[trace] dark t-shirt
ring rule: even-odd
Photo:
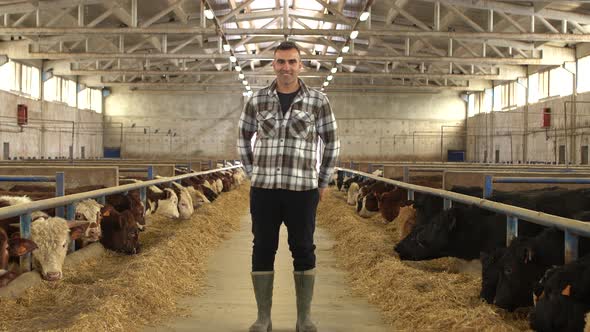
[[[300,88],[298,90],[292,93],[285,94],[277,91],[278,96],[279,98],[283,115],[288,111],[294,99],[299,92]]]

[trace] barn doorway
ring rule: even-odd
[[[565,164],[565,162],[566,150],[565,145],[560,145],[559,148],[559,156],[558,163],[561,164]]]
[[[500,150],[495,150],[495,163],[499,163],[500,161]]]
[[[581,147],[581,164],[585,164],[584,165],[588,164],[588,146],[586,145]]]
[[[3,160],[9,160],[10,158],[10,146],[9,142],[4,142],[3,145]]]

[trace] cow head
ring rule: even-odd
[[[102,226],[103,232],[103,236],[100,241],[107,248],[111,250],[128,254],[137,254],[140,248],[139,243],[139,229],[133,213],[130,210],[126,210],[120,213],[111,206],[107,206],[102,210],[103,220]]]
[[[101,235],[101,228],[100,226],[102,218],[101,209],[104,206],[91,199],[88,199],[77,203],[76,208],[76,212],[75,219],[78,221],[87,221],[89,225],[82,239],[86,242],[95,242],[99,240]]]
[[[49,219],[38,220],[31,224],[31,238],[37,244],[38,249],[33,252],[33,256],[40,266],[42,277],[47,280],[52,281],[58,280],[62,278],[62,268],[70,241],[77,239],[83,236],[89,224],[88,222],[73,222],[69,223],[64,219],[57,217],[47,218]]]
[[[498,306],[507,310],[512,311],[519,307],[531,306],[533,303],[532,295],[535,282],[544,274],[545,268],[535,263],[536,250],[526,242],[529,239],[520,239],[516,238],[499,261],[499,272],[494,303]]]
[[[480,259],[482,267],[482,282],[481,286],[480,297],[490,304],[494,302],[495,295],[500,273],[502,272],[500,261],[502,257],[506,252],[506,248],[497,248],[488,253],[482,252],[480,254]]]
[[[460,211],[452,207],[451,209],[443,211],[431,222],[424,224],[417,224],[407,236],[396,245],[394,249],[402,260],[425,260],[438,258],[446,256],[445,251],[449,243],[451,233],[454,229],[457,223],[459,217]]]
[[[180,219],[184,219],[185,220],[190,219],[194,211],[193,201],[189,192],[186,188],[180,186],[179,190],[178,201],[178,210]]]

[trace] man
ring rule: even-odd
[[[251,177],[250,208],[252,219],[253,244],[252,265],[252,280],[258,308],[258,317],[255,323],[250,327],[250,331],[271,331],[272,325],[270,316],[274,274],[274,260],[278,246],[280,225],[284,222],[287,228],[289,248],[292,254],[297,302],[297,315],[296,330],[300,332],[318,331],[309,316],[315,277],[315,247],[313,237],[315,229],[315,218],[317,205],[327,187],[339,150],[336,121],[326,97],[318,91],[308,87],[297,77],[303,68],[298,47],[293,42],[283,42],[276,48],[272,65],[277,77],[271,85],[256,92],[247,103],[240,118],[238,148],[247,174]],[[324,142],[324,149],[319,174],[316,169],[316,152],[318,148],[318,136]],[[253,151],[250,140],[256,132],[256,143]]]

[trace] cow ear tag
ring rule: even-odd
[[[571,296],[571,285],[568,284],[561,292],[562,295],[567,296]]]
[[[110,210],[108,210],[104,212],[103,215],[103,216],[107,217],[110,216]]]

